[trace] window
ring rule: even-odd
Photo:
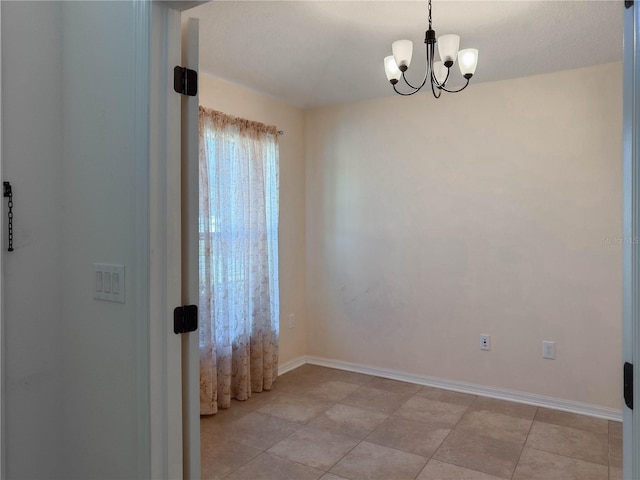
[[[230,398],[246,399],[252,392],[270,388],[277,371],[279,323],[278,252],[278,149],[276,128],[200,108],[200,267],[200,307],[201,387],[205,392],[205,404],[201,403],[201,413],[214,413],[218,406],[227,406]],[[229,399],[212,394],[222,390]]]

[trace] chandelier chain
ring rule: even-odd
[[[432,28],[432,7],[431,0],[428,0],[428,16],[429,30],[433,29]]]

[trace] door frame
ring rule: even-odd
[[[2,230],[2,238],[0,242],[0,345],[0,478],[6,478],[6,464],[5,457],[6,453],[5,442],[5,400],[5,390],[4,357],[5,353],[4,346],[4,268],[3,260],[5,244],[4,240],[5,236],[4,234],[5,230],[3,226]],[[1,29],[2,21],[1,16],[2,6],[0,1],[0,179],[4,181],[3,169],[2,124],[2,49],[1,45],[2,33]]]
[[[150,63],[149,142],[149,210],[149,268],[149,386],[150,478],[183,479],[180,337],[173,333],[172,317],[173,309],[181,304],[180,291],[180,232],[170,226],[180,223],[180,97],[173,90],[172,79],[173,67],[180,62],[180,13],[165,1],[151,1]]]
[[[199,381],[190,381],[190,376],[183,376],[182,351],[185,343],[190,347],[195,343],[196,349],[190,348],[192,354],[197,352],[197,332],[180,335],[173,334],[173,309],[183,304],[182,292],[183,286],[181,200],[181,123],[182,96],[173,90],[173,68],[182,63],[182,29],[181,12],[208,1],[178,1],[146,0],[151,5],[150,20],[150,39],[149,118],[149,155],[147,196],[149,236],[146,243],[148,263],[149,371],[149,428],[150,474],[145,478],[172,479],[199,479],[200,452],[199,431],[199,408],[198,401]],[[188,393],[183,400],[183,390],[186,386]],[[193,360],[188,369],[193,370]]]
[[[630,8],[625,8],[624,14],[623,93],[623,284],[623,361],[634,364],[634,387],[635,409],[640,408],[640,365],[637,360],[640,352],[640,252],[638,242],[640,235],[640,123],[637,118],[640,113],[640,86],[637,81],[640,77],[640,50],[638,46],[638,30],[640,26],[640,9],[637,2]],[[640,415],[635,414],[623,403],[623,478],[640,478]]]

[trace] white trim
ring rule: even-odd
[[[624,71],[623,112],[623,238],[628,239],[623,245],[623,327],[622,331],[623,349],[622,362],[635,363],[634,374],[634,397],[638,399],[640,392],[640,373],[637,360],[640,349],[640,304],[637,299],[640,288],[640,258],[637,245],[632,241],[640,236],[640,210],[638,206],[640,171],[640,123],[636,120],[640,109],[640,89],[637,84],[640,73],[640,51],[637,44],[637,32],[640,25],[640,10],[637,3],[632,8],[624,9],[623,64]],[[623,405],[624,416],[623,425],[623,478],[637,478],[640,474],[640,416]]]
[[[284,363],[278,365],[278,375],[282,375],[299,367],[307,363],[313,363],[308,360],[311,357],[304,355]]]
[[[199,304],[199,123],[199,97],[197,93],[194,97],[181,95],[181,155],[182,261],[182,305]],[[188,480],[201,478],[201,459],[199,402],[200,388],[200,372],[199,331],[182,334],[182,382],[183,466],[183,479]],[[198,71],[199,53],[199,19],[189,18],[182,21],[182,66]]]
[[[5,439],[5,394],[4,355],[5,353],[4,344],[4,268],[2,258],[4,254],[4,240],[0,241],[0,247],[3,251],[0,254],[0,478],[6,478],[6,473],[5,448],[6,444]],[[4,180],[3,172],[2,149],[2,86],[1,77],[2,79],[1,36],[1,27],[0,29],[0,179]],[[4,237],[4,228],[1,228],[2,240]],[[1,24],[1,4],[0,6],[0,26]]]
[[[149,272],[150,252],[149,209],[150,180],[149,176],[150,144],[149,113],[150,91],[150,3],[146,1],[136,1],[133,5],[135,30],[134,47],[135,62],[134,79],[134,152],[134,182],[135,186],[134,205],[135,231],[134,231],[136,258],[135,269],[135,308],[137,321],[135,333],[136,337],[136,391],[138,424],[137,439],[138,478],[151,478],[150,422],[150,314],[149,307],[150,295]]]
[[[620,410],[551,397],[505,389],[478,385],[474,384],[443,379],[434,377],[410,374],[376,367],[309,355],[305,355],[287,363],[279,367],[279,375],[288,372],[306,363],[316,365],[386,378],[426,386],[435,387],[458,392],[511,401],[573,413],[617,421],[621,421],[622,415]]]

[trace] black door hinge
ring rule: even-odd
[[[634,4],[634,0],[625,0],[624,5],[625,3],[625,8],[631,8]]]
[[[198,329],[198,309],[197,305],[186,305],[184,306],[176,307],[174,310],[174,333],[177,334],[192,332]]]
[[[629,409],[633,409],[633,365],[627,361],[624,365],[624,397],[625,403]]]
[[[176,66],[174,69],[174,90],[178,93],[189,96],[194,96],[197,94],[198,84],[198,75],[196,71],[180,66]]]
[[[8,251],[10,252],[14,251],[13,244],[13,198],[12,187],[10,183],[5,181],[3,184],[4,189],[3,196],[8,198]]]

